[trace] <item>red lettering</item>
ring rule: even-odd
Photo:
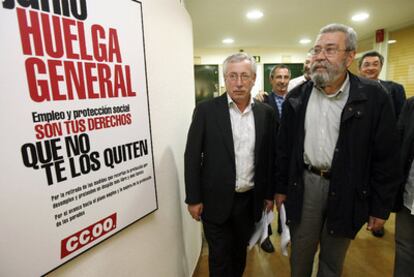
[[[44,56],[43,49],[39,21],[38,17],[38,13],[34,11],[30,11],[30,18],[31,26],[28,25],[26,9],[16,8],[21,40],[23,52],[23,54],[28,55],[32,55],[32,44],[29,39],[32,39],[34,47],[35,55],[40,56]]]

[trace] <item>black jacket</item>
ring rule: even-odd
[[[203,203],[202,219],[218,224],[223,223],[230,215],[235,191],[236,175],[234,147],[229,110],[226,93],[219,97],[199,103],[194,110],[193,119],[188,134],[185,155],[185,170],[186,204],[192,204]],[[264,199],[272,200],[274,192],[273,177],[273,147],[275,139],[275,118],[273,110],[269,106],[255,101],[253,108],[255,127],[255,158],[254,193],[255,197],[254,204],[254,217],[257,222],[261,217]]]
[[[408,176],[414,156],[414,97],[407,100],[402,109],[397,126],[400,133],[401,141],[401,165],[403,169],[404,178],[401,184],[400,189],[396,198],[396,203],[393,211],[399,211],[403,206],[403,193],[404,189]]]
[[[350,73],[350,87],[349,98],[342,112],[339,135],[332,161],[329,194],[327,206],[327,226],[330,233],[336,235],[353,239],[370,215],[387,220],[402,176],[399,165],[398,138],[395,119],[389,97],[378,82],[362,79]],[[288,223],[292,222],[296,223],[300,222],[303,202],[303,181],[304,123],[306,108],[313,86],[313,82],[308,82],[293,89],[284,103],[283,108],[283,115],[278,139],[277,158],[278,163],[276,192],[288,195],[285,204],[287,212]]]
[[[390,94],[393,103],[396,116],[397,120],[401,112],[402,106],[403,106],[406,99],[406,96],[405,91],[403,86],[395,82],[391,81],[386,81],[380,80],[380,82],[387,90]]]

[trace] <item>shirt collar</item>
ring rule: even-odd
[[[348,72],[347,72],[345,81],[344,81],[342,85],[336,93],[328,95],[321,89],[315,86],[315,88],[325,96],[328,98],[338,98],[343,95],[345,94],[347,95],[349,94],[350,82],[349,76]]]
[[[226,93],[227,97],[227,101],[229,106],[234,105],[232,104],[236,105],[233,100],[229,95],[230,94]],[[254,104],[254,100],[252,96],[251,96],[249,101],[249,105],[253,106]]]

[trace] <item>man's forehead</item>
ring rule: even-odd
[[[289,72],[287,68],[279,68],[275,70],[275,75],[288,75],[289,73]]]
[[[325,33],[318,35],[315,45],[334,45],[345,44],[346,35],[342,32],[328,32],[330,33]]]
[[[379,57],[375,56],[368,56],[364,58],[363,61],[364,63],[367,62],[371,63],[376,62],[380,62],[380,61]]]

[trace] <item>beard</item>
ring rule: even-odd
[[[311,74],[311,78],[314,83],[316,87],[324,88],[335,81],[346,69],[346,65],[344,60],[343,62],[337,64],[333,64],[329,62],[326,60],[319,62],[314,62],[311,66],[310,72]],[[318,71],[318,68],[322,68],[321,67],[325,69],[324,71]]]

